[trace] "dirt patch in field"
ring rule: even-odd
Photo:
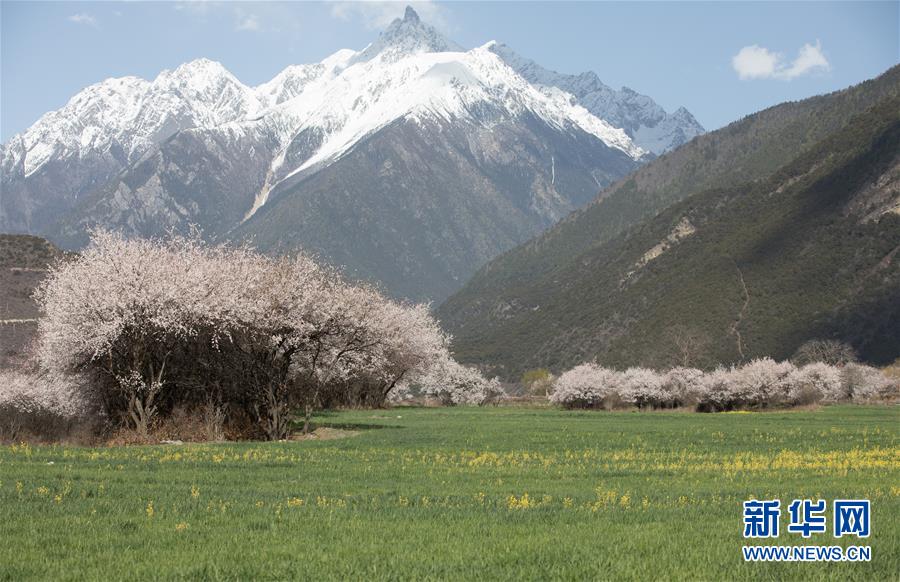
[[[305,435],[301,433],[297,433],[292,435],[290,440],[302,441],[305,440],[332,440],[352,437],[358,435],[361,431],[327,427],[319,427],[310,433]]]

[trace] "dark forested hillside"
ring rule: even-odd
[[[844,127],[850,119],[887,97],[900,95],[900,66],[895,66],[877,78],[835,93],[781,104],[748,116],[721,129],[703,135],[644,166],[602,192],[591,205],[573,213],[550,230],[496,258],[477,272],[474,277],[441,308],[441,317],[454,329],[482,319],[484,309],[493,309],[494,305],[513,304],[534,285],[539,285],[552,271],[677,202],[707,189],[727,187],[764,179],[832,133]]]
[[[543,366],[560,369],[594,358],[607,365],[711,365],[764,355],[786,358],[806,339],[832,337],[851,343],[869,362],[887,362],[900,355],[900,102],[897,68],[875,81],[810,103],[782,105],[785,110],[807,109],[790,121],[775,108],[695,141],[666,158],[679,158],[684,171],[671,171],[664,157],[640,170],[588,210],[577,215],[562,226],[492,263],[439,310],[443,321],[455,335],[458,354],[464,361],[495,365],[495,371],[511,377],[528,368]],[[613,201],[620,210],[633,201],[675,191],[640,185],[663,182],[672,184],[697,183],[706,186],[626,233],[610,238],[605,229],[615,211],[599,212]],[[713,158],[706,175],[694,168],[704,142],[722,144],[734,167]],[[840,124],[845,109],[877,99],[878,104]],[[757,128],[751,140],[746,130],[767,116],[773,118],[767,132]],[[785,140],[795,148],[795,158],[772,172],[767,169],[779,158],[791,158]],[[508,293],[492,293],[499,280],[510,286]],[[529,278],[529,255],[536,257],[533,277]],[[617,224],[625,227],[627,213],[622,209]],[[782,131],[775,131],[775,117],[782,118]],[[817,144],[804,144],[814,136],[821,138]]]

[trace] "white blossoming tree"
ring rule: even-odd
[[[36,294],[44,313],[39,324],[38,360],[44,370],[64,377],[79,373],[90,379],[81,395],[113,420],[146,433],[156,418],[170,413],[177,406],[224,402],[232,413],[254,418],[269,439],[285,438],[290,429],[293,408],[304,407],[307,430],[311,411],[327,396],[344,403],[380,405],[396,384],[408,377],[434,375],[433,370],[459,366],[448,356],[449,337],[441,331],[425,306],[396,303],[368,286],[347,284],[337,273],[300,254],[292,258],[272,259],[247,249],[205,245],[197,238],[174,237],[166,241],[130,240],[108,232],[96,232],[89,247],[76,259],[56,266]],[[484,390],[473,380],[458,372],[457,392]]]
[[[457,362],[445,352],[427,372],[418,377],[417,382],[421,389],[423,395],[439,399],[444,405],[475,404],[485,404],[500,397],[503,393],[498,378],[486,379],[477,369],[464,366]]]
[[[669,399],[663,389],[663,378],[651,369],[636,367],[627,369],[621,377],[621,390],[623,398],[629,403],[641,408],[645,408],[661,405]]]
[[[570,408],[592,408],[604,406],[609,407],[615,401],[621,399],[622,385],[621,373],[604,368],[593,363],[586,363],[578,366],[562,374],[556,381],[553,392],[548,396],[551,402]]]

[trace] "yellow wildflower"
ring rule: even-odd
[[[507,500],[507,507],[510,509],[528,509],[534,506],[535,504],[526,492],[519,498],[513,495],[510,495]]]

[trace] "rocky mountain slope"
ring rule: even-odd
[[[706,131],[684,106],[670,114],[649,97],[638,93],[627,87],[616,90],[604,84],[594,71],[575,75],[563,74],[546,69],[533,61],[522,57],[505,44],[493,43],[489,48],[525,79],[539,87],[560,89],[574,96],[579,104],[598,117],[621,129],[639,146],[658,155],[674,149]]]
[[[373,43],[361,51],[341,50],[317,64],[292,66],[258,88],[244,86],[220,64],[202,59],[163,73],[151,81],[135,78],[111,79],[88,88],[1,147],[3,196],[0,200],[0,231],[40,233],[70,249],[85,244],[87,230],[96,224],[144,237],[199,225],[208,239],[252,241],[265,251],[288,252],[299,244],[358,276],[380,281],[393,295],[441,301],[487,260],[536,234],[591,199],[594,194],[655,155],[637,144],[632,122],[611,123],[587,109],[563,87],[530,82],[502,59],[493,43],[470,50],[460,48],[408,9],[404,18],[395,20]]]
[[[602,193],[598,200],[551,230],[490,263],[439,309],[439,317],[455,336],[458,355],[463,361],[496,365],[496,372],[513,377],[525,369],[543,366],[560,369],[594,358],[608,365],[670,365],[682,361],[683,349],[693,352],[694,365],[741,361],[756,356],[788,357],[807,338],[836,338],[853,344],[866,359],[880,364],[900,356],[900,266],[896,258],[900,245],[900,172],[899,161],[900,66],[878,78],[841,92],[772,108],[705,136],[649,164]]]
[[[44,278],[50,265],[57,261],[66,258],[67,254],[44,239],[27,235],[0,235],[0,359],[0,368],[16,365],[22,362],[25,357],[25,353],[37,332],[38,307],[32,296],[34,290]]]

